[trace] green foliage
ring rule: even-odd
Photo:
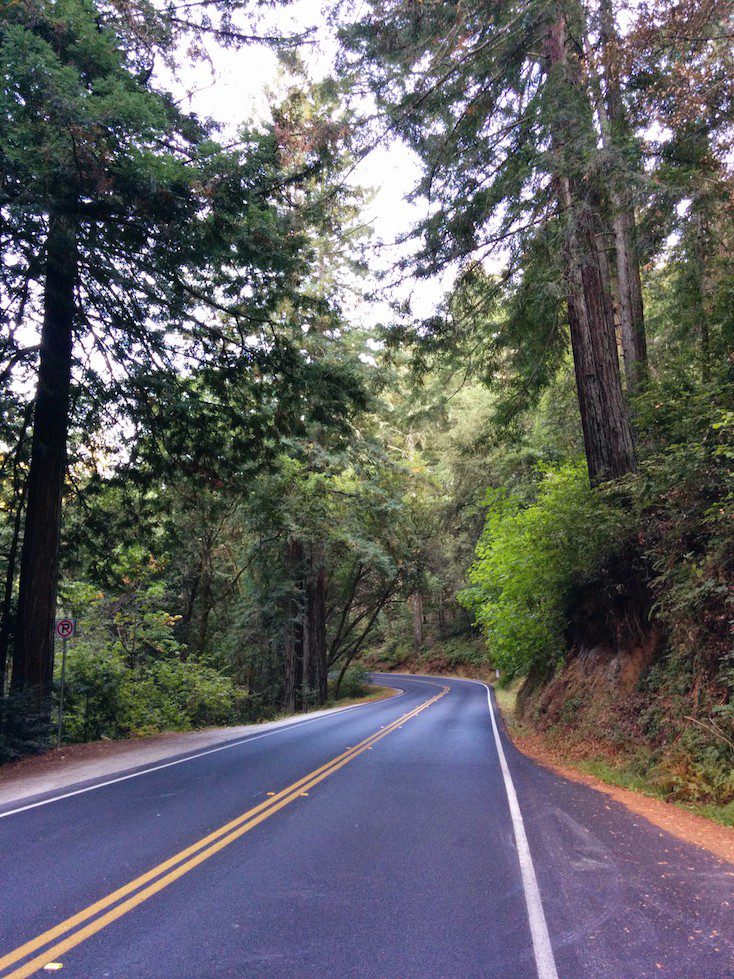
[[[733,618],[730,602],[731,575],[734,568],[734,536],[732,532],[734,469],[732,448],[733,434],[727,406],[732,401],[732,385],[726,382],[703,384],[690,378],[684,365],[676,361],[656,378],[638,401],[639,418],[650,438],[645,448],[639,476],[631,485],[641,523],[639,540],[646,558],[655,574],[656,614],[668,624],[674,645],[693,658],[707,658],[714,672],[728,649],[727,624]]]
[[[133,672],[119,655],[110,650],[91,648],[85,643],[74,642],[68,657],[65,699],[64,736],[72,741],[83,741],[124,736],[131,729],[125,716],[127,704],[134,682]]]
[[[161,12],[132,9],[129,17],[107,17],[93,0],[27,3],[10,4],[0,26],[3,188],[0,247],[6,257],[0,275],[3,314],[32,338],[51,296],[43,291],[49,228],[60,215],[80,260],[68,277],[76,283],[69,458],[78,494],[65,508],[64,541],[75,543],[62,567],[61,601],[80,607],[102,683],[98,714],[130,684],[115,681],[121,661],[151,702],[148,719],[120,705],[123,729],[187,725],[215,715],[213,675],[194,675],[193,661],[233,677],[268,709],[277,702],[279,684],[269,667],[248,671],[243,665],[240,592],[255,589],[244,573],[259,545],[256,528],[270,523],[263,494],[268,475],[278,474],[305,489],[297,469],[311,443],[326,453],[352,441],[354,417],[369,406],[363,364],[340,336],[345,267],[355,273],[359,194],[343,187],[342,172],[349,164],[344,112],[330,89],[296,78],[270,123],[242,130],[224,147],[217,139],[217,126],[186,112],[152,77],[157,53],[172,52],[177,31]],[[0,354],[11,353],[10,384],[25,395],[0,435],[17,435],[9,458],[25,462],[27,434],[17,416],[30,413],[38,346],[22,352],[14,332],[0,342]],[[18,561],[8,560],[2,624],[2,688],[13,635]],[[232,27],[233,6],[216,2],[186,6],[203,32],[219,21],[223,41]],[[10,487],[11,515],[0,523],[0,538],[15,540],[22,517],[25,468]],[[311,519],[303,534],[311,544],[314,519],[331,517],[314,485],[299,498]],[[184,660],[203,707],[184,705],[173,663]],[[95,614],[88,610],[95,600],[69,578],[95,584],[109,593]],[[242,518],[250,494],[262,504],[253,529]],[[60,468],[45,491],[61,503]],[[378,545],[375,579],[392,564]],[[202,533],[185,521],[191,508],[204,517]],[[47,543],[55,565],[58,535],[50,532]],[[184,533],[173,530],[170,520],[183,517]],[[21,570],[22,592],[34,585]],[[28,655],[15,638],[17,661]],[[311,466],[315,484],[325,467]],[[123,542],[110,554],[109,538]],[[90,684],[89,663],[80,682]],[[54,615],[50,594],[44,612]]]
[[[231,679],[201,664],[172,657],[132,668],[112,645],[99,648],[80,642],[69,657],[64,732],[65,741],[80,741],[148,735],[169,730],[183,731],[201,727],[242,723],[253,719],[247,696],[235,687]]]
[[[392,638],[376,648],[371,649],[365,658],[371,669],[378,671],[399,671],[402,666],[410,661],[414,655],[410,642],[407,638]]]
[[[604,562],[619,549],[630,526],[621,507],[612,499],[590,489],[585,467],[579,463],[544,469],[534,502],[526,503],[500,489],[489,492],[487,500],[488,512],[484,530],[477,547],[477,560],[469,571],[470,586],[460,594],[460,601],[471,610],[486,637],[493,663],[508,677],[526,674],[535,665],[548,669],[561,660],[565,652],[564,632],[569,594],[582,583],[592,580]]]
[[[697,367],[675,345],[663,352],[635,406],[639,434],[640,470],[615,490],[592,491],[574,467],[544,467],[533,481],[520,470],[520,482],[503,477],[491,495],[490,512],[464,598],[484,629],[493,659],[511,676],[529,677],[521,692],[522,718],[545,730],[551,738],[582,752],[598,743],[601,753],[592,768],[602,778],[699,808],[723,822],[732,820],[734,737],[731,585],[734,563],[731,383],[724,363],[704,382]],[[564,440],[543,435],[548,418],[559,417],[557,404],[540,404],[533,410],[527,441],[557,450]],[[617,669],[629,674],[622,698],[615,678]],[[504,449],[507,458],[518,458],[515,444]]]
[[[476,638],[463,636],[443,639],[432,654],[439,655],[444,658],[449,668],[454,669],[463,666],[479,669],[487,665],[489,659],[485,645]]]
[[[369,680],[368,671],[364,666],[356,665],[349,668],[344,675],[340,688],[340,697],[347,699],[359,698],[365,696],[369,691]]]
[[[165,580],[167,561],[157,560],[140,545],[116,547],[110,564],[118,584],[117,590],[109,596],[82,582],[66,582],[63,592],[65,603],[79,617],[80,635],[69,644],[66,679],[64,732],[67,740],[77,741],[145,735],[167,730],[185,730],[204,726],[236,723],[250,718],[252,709],[245,691],[239,690],[228,675],[190,657],[175,635],[180,616],[171,615],[166,607],[172,599]],[[58,683],[61,661],[57,656],[56,671]]]

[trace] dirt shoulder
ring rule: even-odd
[[[607,783],[572,766],[539,735],[525,733],[519,734],[509,725],[505,725],[516,747],[526,755],[565,778],[584,784],[605,794],[655,825],[679,839],[699,846],[734,865],[734,830],[716,823],[705,817],[689,811],[678,805],[637,792]]]
[[[298,715],[292,715],[273,721],[256,724],[207,729],[190,732],[169,732],[145,738],[63,745],[44,754],[21,759],[0,766],[0,806],[6,806],[18,801],[51,792],[60,791],[80,783],[107,777],[113,777],[141,766],[163,763],[178,756],[206,750],[259,733],[291,725],[303,719],[320,717],[357,704],[375,702],[396,695],[399,691],[392,688],[374,686],[365,697],[341,701],[333,707]]]

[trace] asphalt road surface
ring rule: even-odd
[[[518,754],[501,731],[487,687],[476,682],[390,676],[379,681],[403,689],[402,695],[295,724],[190,759],[60,798],[44,797],[0,810],[0,977],[19,977],[56,971],[65,977],[395,977],[508,977],[641,979],[645,977],[734,977],[734,870],[700,849],[681,843],[589,788],[564,780]]]

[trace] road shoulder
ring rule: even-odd
[[[377,687],[364,697],[342,701],[333,707],[285,717],[274,721],[186,732],[168,732],[145,738],[63,745],[40,755],[24,758],[0,767],[0,808],[47,794],[67,790],[71,787],[105,778],[113,778],[142,767],[205,751],[252,736],[340,712],[350,707],[377,702],[400,693],[393,688]]]
[[[507,736],[518,751],[544,767],[571,781],[588,786],[620,803],[628,809],[681,841],[701,847],[720,859],[734,865],[734,829],[719,824],[705,817],[689,811],[681,806],[606,782],[573,766],[541,736],[517,728],[507,716],[501,700],[497,699],[503,726]]]

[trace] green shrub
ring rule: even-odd
[[[253,719],[255,704],[229,677],[213,667],[186,656],[186,649],[175,639],[176,618],[165,609],[169,597],[158,579],[162,562],[156,562],[145,552],[132,549],[125,552],[118,550],[124,592],[109,597],[81,582],[64,583],[65,600],[80,618],[80,634],[68,647],[64,727],[65,740],[79,741],[147,735],[169,730],[189,730],[197,727],[233,724]],[[58,685],[61,658],[56,656],[56,680]]]
[[[184,661],[176,658],[162,659],[133,669],[113,650],[92,651],[84,647],[70,657],[67,676],[64,728],[66,741],[78,741],[148,735],[167,730],[187,730],[200,727],[232,724],[250,720],[252,712],[248,697],[227,677],[192,660]]]
[[[571,464],[543,470],[535,499],[531,504],[505,491],[491,490],[487,497],[488,512],[485,527],[476,550],[477,558],[469,573],[470,585],[459,594],[460,602],[473,613],[487,640],[492,660],[507,678],[525,674],[536,664],[550,665],[563,657],[567,599],[573,588],[594,578],[606,559],[619,549],[626,535],[627,522],[623,509],[612,496],[590,488],[585,466]]]
[[[438,650],[445,660],[448,666],[453,667],[464,665],[477,668],[487,665],[488,657],[486,648],[479,638],[473,637],[460,636],[441,641],[438,646]]]
[[[400,666],[414,656],[411,643],[407,640],[400,638],[394,638],[387,641],[369,654],[370,665],[377,670],[384,669],[391,669]]]
[[[95,650],[85,644],[72,645],[69,653],[66,678],[64,722],[64,735],[66,740],[77,742],[122,737],[130,733],[128,704],[134,681],[133,671],[125,664],[120,656],[107,649]]]
[[[339,692],[340,697],[349,698],[355,698],[364,696],[368,693],[369,679],[369,675],[367,669],[363,666],[357,665],[349,668],[344,675]]]

